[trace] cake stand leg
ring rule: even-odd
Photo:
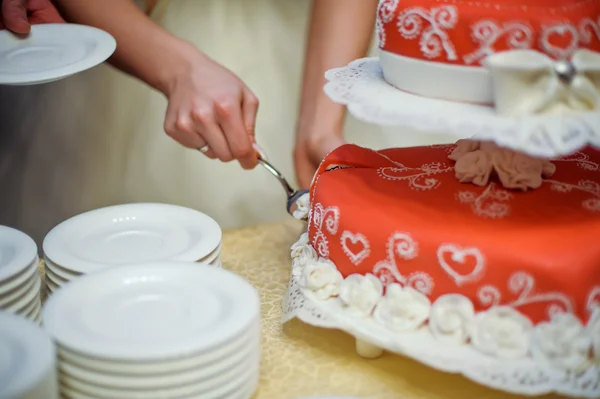
[[[359,356],[370,359],[378,358],[383,354],[383,350],[380,348],[367,342],[357,338],[356,341],[356,350]]]

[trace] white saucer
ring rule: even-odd
[[[87,26],[72,24],[44,24],[32,26],[30,34],[25,38],[21,38],[5,30],[0,32],[0,84],[11,85],[28,85],[45,83],[61,79],[93,67],[103,62],[111,56],[116,48],[116,41],[111,35],[99,29]]]
[[[230,357],[247,347],[260,345],[260,323],[257,319],[254,325],[249,328],[239,337],[211,351],[197,355],[161,361],[127,361],[93,357],[70,351],[64,347],[58,346],[57,351],[60,362],[75,365],[94,372],[116,375],[143,376],[165,374],[176,374],[194,369],[204,368]]]
[[[0,311],[0,398],[18,398],[35,389],[55,367],[55,348],[49,337],[34,323],[19,316]],[[49,399],[56,396],[52,393],[48,392]]]
[[[221,242],[222,232],[219,226],[212,218],[198,211],[178,206],[163,204],[126,204],[99,209],[76,216],[56,226],[44,239],[43,248],[45,255],[55,264],[78,273],[87,273],[113,266],[162,261],[178,261],[193,262],[206,257],[214,252]]]
[[[0,282],[4,283],[4,281],[15,276],[26,269],[36,259],[37,253],[37,247],[34,241],[27,235],[15,229],[4,226],[0,226]],[[1,59],[0,61],[0,69],[1,67]]]
[[[48,298],[43,311],[45,328],[60,346],[83,354],[105,358],[132,360],[149,360],[166,359],[192,355],[212,350],[240,336],[259,316],[260,304],[257,292],[247,281],[232,273],[221,269],[174,262],[165,262],[113,268],[83,276],[67,284]]]

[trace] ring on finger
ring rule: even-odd
[[[206,154],[210,149],[208,144],[207,144],[203,146],[199,148],[198,147],[198,151],[199,151],[204,154]]]

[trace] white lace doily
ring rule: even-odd
[[[570,154],[587,145],[600,146],[600,113],[589,112],[568,117],[560,116],[534,116],[517,119],[497,116],[492,107],[446,101],[418,96],[395,89],[384,80],[382,71],[378,58],[367,58],[354,61],[346,67],[330,70],[325,75],[328,82],[325,87],[326,94],[335,102],[346,105],[351,113],[357,118],[370,123],[393,126],[403,126],[419,130],[425,133],[447,134],[453,137],[474,138],[493,141],[501,146],[525,152],[533,156],[553,158]]]
[[[340,329],[359,339],[370,343],[390,352],[410,357],[430,367],[449,373],[459,373],[480,384],[499,390],[522,395],[543,395],[554,392],[568,396],[590,398],[600,398],[600,365],[593,366],[578,374],[539,364],[530,359],[509,361],[487,356],[468,346],[455,346],[445,345],[434,338],[427,328],[402,334],[392,333],[369,319],[359,319],[348,317],[341,307],[340,301],[321,301],[311,299],[309,291],[305,294],[299,284],[299,277],[292,274],[287,292],[283,302],[283,323],[296,317],[306,323],[319,327]]]

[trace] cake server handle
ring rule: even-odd
[[[286,193],[287,197],[287,201],[286,206],[287,212],[291,214],[293,213],[292,209],[298,199],[309,192],[308,190],[294,190],[282,174],[269,162],[265,160],[263,156],[258,157],[258,162],[273,175],[277,178],[284,189]],[[305,221],[308,219],[306,218],[301,219]]]

